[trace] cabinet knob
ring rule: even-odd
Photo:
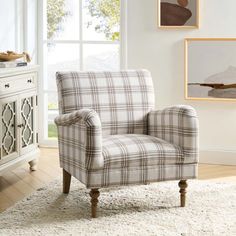
[[[18,128],[21,128],[25,125],[22,124],[17,125]]]
[[[5,88],[9,88],[10,86],[10,84],[8,82],[6,85],[5,83]]]
[[[32,81],[33,80],[29,79],[28,78],[27,83],[32,83]]]

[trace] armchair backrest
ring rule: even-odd
[[[128,134],[128,133],[143,134],[147,134],[147,115],[154,107],[154,94],[152,80],[150,73],[145,70],[127,70],[129,71],[111,72],[57,72],[57,84],[58,90],[59,110],[60,114],[66,114],[81,109],[87,108],[94,109],[98,114],[101,120],[102,126],[102,131],[103,135]]]

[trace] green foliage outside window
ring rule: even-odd
[[[54,138],[58,136],[57,129],[56,125],[54,124],[48,124],[48,137],[50,138]]]
[[[98,32],[104,33],[105,34],[107,39],[115,41],[115,40],[119,40],[120,34],[119,30],[120,20],[120,0],[86,0],[89,11],[92,17],[97,19],[100,22],[95,26],[95,30]],[[93,24],[90,21],[88,27]]]
[[[47,35],[48,39],[53,39],[58,31],[60,31],[60,27],[63,25],[61,23],[63,22],[68,14],[65,9],[65,0],[47,0]]]
[[[115,41],[115,40],[119,40],[120,35],[119,31],[120,17],[120,0],[84,0],[87,7],[92,18],[94,18],[99,22],[94,26],[94,30],[100,33],[104,33],[107,39]],[[63,23],[69,15],[70,13],[66,11],[65,0],[47,0],[47,35],[48,39],[53,39],[57,33],[63,29]],[[89,21],[87,27],[92,27],[92,21]]]

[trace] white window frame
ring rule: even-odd
[[[40,65],[39,78],[39,112],[40,116],[39,123],[39,145],[45,147],[57,147],[58,145],[57,139],[52,139],[46,138],[47,131],[48,127],[45,126],[44,121],[48,119],[48,109],[44,102],[44,98],[45,94],[54,93],[56,91],[48,90],[44,89],[44,76],[44,61],[43,52],[45,43],[50,42],[50,40],[44,40],[44,24],[43,20],[45,19],[44,15],[46,12],[45,7],[45,1],[41,0],[36,2],[38,2],[38,61]],[[83,40],[83,33],[82,4],[82,0],[78,0],[80,5],[79,13],[80,21],[80,29],[79,27],[80,35],[80,40],[52,40],[52,42],[59,44],[59,43],[76,44],[80,44],[80,70],[83,70],[84,67],[82,57],[83,59],[83,45],[90,44],[116,44],[120,45],[120,52],[119,50],[120,58],[120,69],[127,69],[127,38],[126,40],[127,34],[127,0],[121,0],[120,13],[120,42],[106,41],[101,41]]]

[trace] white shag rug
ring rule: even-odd
[[[32,195],[17,204],[0,215],[0,235],[46,235],[143,235],[187,236],[192,235],[207,236],[205,235],[213,236],[217,235],[226,236],[231,236],[236,235],[236,184],[226,183],[217,183],[202,181],[189,181],[189,185],[187,195],[187,205],[184,209],[179,207],[178,181],[157,183],[148,185],[106,189],[101,190],[99,209],[98,213],[99,217],[95,219],[90,219],[90,199],[88,192],[78,181],[73,180],[69,196],[61,193],[61,179],[51,183],[47,186],[39,189]]]

